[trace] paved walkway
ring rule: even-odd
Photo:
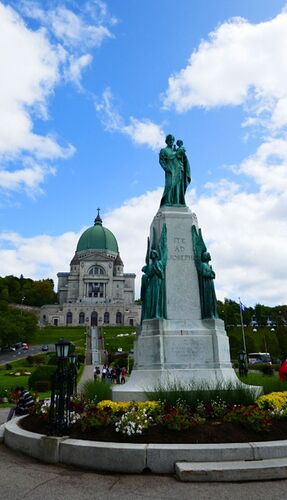
[[[81,392],[81,387],[82,389],[83,384],[89,380],[94,380],[94,366],[92,365],[85,365],[84,368],[83,372],[79,381],[77,389],[78,392]]]

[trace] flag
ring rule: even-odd
[[[245,311],[245,308],[247,308],[243,305],[241,301],[239,301],[240,310],[241,312]]]

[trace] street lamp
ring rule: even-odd
[[[241,376],[245,376],[248,374],[247,361],[247,356],[245,351],[244,350],[240,350],[238,354],[239,366],[239,373]]]
[[[62,338],[55,344],[55,346],[56,356],[58,360],[67,360],[69,356],[70,350],[71,342],[68,341]]]
[[[52,379],[51,402],[49,414],[49,435],[62,436],[66,432],[70,425],[70,399],[74,392],[75,382],[74,384],[75,366],[71,369],[71,365],[69,356],[70,352],[71,342],[68,341],[62,338],[55,344],[55,348],[57,360],[57,368]],[[71,371],[73,371],[73,376],[71,372]]]

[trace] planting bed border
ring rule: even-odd
[[[47,463],[71,465],[90,470],[121,473],[141,473],[146,470],[159,474],[172,474],[176,472],[179,479],[195,481],[237,481],[287,478],[287,440],[277,441],[216,444],[152,444],[122,443],[93,441],[72,439],[68,437],[52,437],[27,431],[21,428],[18,424],[23,417],[18,417],[2,425],[2,434],[0,430],[0,439],[8,447]],[[189,476],[185,471],[189,464],[194,472]],[[182,476],[179,470],[183,463],[185,472]],[[200,474],[197,470],[201,468],[204,472]],[[208,468],[212,468],[212,474],[208,473]],[[229,468],[229,473],[223,471]],[[220,470],[217,476],[215,470]],[[230,476],[230,468],[233,472]]]

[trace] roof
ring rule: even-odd
[[[101,218],[98,215],[93,226],[87,229],[81,236],[78,242],[76,252],[90,249],[103,250],[110,251],[118,254],[118,244],[116,239],[112,232],[108,229],[103,226]]]

